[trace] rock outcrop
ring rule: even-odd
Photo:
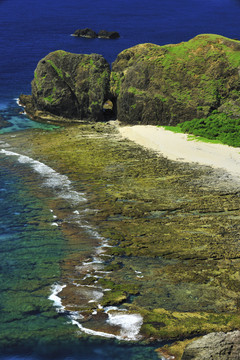
[[[73,118],[95,120],[102,120],[104,111],[103,106],[108,97],[109,91],[109,82],[110,70],[107,61],[100,55],[95,54],[87,55],[80,55],[68,53],[60,50],[49,54],[39,62],[35,71],[32,83],[32,104],[36,109],[54,114],[55,115],[69,118]]]
[[[114,31],[112,31],[100,30],[98,34],[98,38],[112,39],[116,39],[120,37],[120,34],[118,32]]]
[[[93,38],[97,38],[112,39],[116,39],[120,37],[120,35],[118,32],[114,31],[100,30],[97,34],[94,30],[87,28],[83,29],[79,29],[75,31],[73,35],[77,37]]]
[[[91,29],[87,28],[83,29],[79,29],[75,31],[73,35],[79,37],[93,38],[97,38],[97,36],[98,36],[96,32]]]
[[[187,346],[182,357],[182,360],[208,360],[212,359],[221,360],[236,360],[240,359],[240,331],[233,331],[235,332],[223,333],[224,332],[216,333],[211,333],[206,335],[199,339],[194,341]]]
[[[217,109],[230,115],[240,117],[240,42],[217,35],[205,35],[198,36],[189,41],[174,45],[159,46],[152,44],[141,44],[121,52],[112,66],[111,81],[111,90],[117,99],[117,105],[118,119],[127,123],[156,124],[174,124],[195,118],[207,117],[213,110]]]
[[[234,118],[240,118],[240,42],[217,35],[206,35],[198,36],[189,41],[174,45],[159,46],[152,44],[141,44],[121,52],[113,64],[110,77],[110,66],[102,56],[97,54],[87,55],[71,54],[60,50],[49,54],[39,62],[32,85],[32,103],[36,109],[69,118],[75,118],[93,120],[102,120],[107,111],[103,106],[107,100],[111,100],[113,109],[110,118],[116,113],[119,120],[126,123],[172,125],[196,118],[206,118],[215,110]]]

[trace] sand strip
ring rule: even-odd
[[[124,126],[118,128],[120,133],[123,137],[133,141],[138,144],[158,152],[164,156],[171,160],[186,162],[193,162],[202,165],[207,165],[216,168],[224,169],[233,176],[240,177],[240,148],[236,148],[224,145],[209,143],[194,140],[188,141],[188,134],[174,133],[163,128],[150,125],[137,125],[133,126]]]

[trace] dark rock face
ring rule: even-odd
[[[186,348],[182,357],[182,360],[229,360],[236,360],[240,359],[240,331],[233,331],[235,332],[223,333],[224,332],[216,333],[211,333],[189,344]]]
[[[97,33],[91,29],[87,28],[83,29],[79,29],[75,31],[73,35],[79,37],[93,38],[97,38]]]
[[[240,42],[217,35],[200,35],[189,41],[174,45],[159,46],[152,44],[141,44],[121,52],[113,64],[111,75],[109,65],[101,55],[80,55],[68,53],[60,50],[49,54],[39,62],[32,85],[32,103],[36,109],[68,118],[74,118],[94,120],[101,120],[104,116],[111,117],[116,113],[119,120],[126,123],[172,125],[196,118],[206,118],[215,110],[234,118],[240,118]],[[116,36],[115,32],[100,31],[102,37]],[[113,103],[112,109],[103,108],[103,104],[109,99]],[[90,29],[84,29],[84,36],[92,34]]]
[[[98,34],[99,39],[100,38],[111,39],[116,39],[120,37],[119,33],[115,31],[112,31],[100,30]]]
[[[213,110],[217,109],[221,112],[240,117],[240,84],[239,80],[240,66],[240,42],[216,35],[200,35],[189,41],[175,45],[158,46],[153,44],[141,44],[121,52],[112,66],[111,81],[111,92],[117,99],[117,105],[118,119],[127,123],[174,125],[181,122],[195,118],[207,117]]]
[[[62,116],[69,118],[74,118],[94,120],[103,120],[103,105],[108,98],[109,82],[110,70],[107,61],[100,55],[95,54],[87,55],[80,55],[68,53],[60,50],[49,54],[39,62],[35,71],[32,83],[32,102],[36,109],[49,112],[55,115]]]

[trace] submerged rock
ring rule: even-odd
[[[109,80],[110,72],[109,65],[105,59],[100,55],[96,54],[87,55],[81,54],[74,54],[59,50],[49,54],[39,62],[35,71],[32,83],[32,103],[37,110],[45,111],[58,116],[63,116],[69,118],[73,118],[93,120],[103,120],[103,105],[108,98]]]
[[[216,333],[211,333],[206,335],[199,339],[194,341],[187,346],[182,357],[182,360],[207,360],[211,359],[226,360],[235,360],[240,359],[240,331],[233,331],[235,332],[223,333],[224,332]]]
[[[207,117],[212,111],[216,109],[229,115],[240,117],[240,84],[239,80],[240,62],[240,42],[228,39],[222,36],[205,34],[197,36],[189,41],[174,45],[159,46],[152,44],[141,44],[128,49],[121,52],[112,66],[111,81],[111,91],[117,99],[118,119],[127,123],[158,124],[174,124],[195,118]]]

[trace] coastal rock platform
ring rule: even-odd
[[[182,357],[182,360],[192,360],[190,359],[201,360],[217,359],[224,360],[240,360],[240,331],[235,331],[228,333],[213,333],[206,335],[200,339],[193,342],[187,346]]]
[[[51,199],[51,207],[61,223],[61,228],[74,246],[84,248],[84,234],[80,238],[78,227],[67,220],[72,218],[74,212],[80,212],[87,207],[84,217],[97,231],[101,239],[108,239],[108,246],[102,257],[105,269],[93,269],[86,278],[86,264],[92,266],[91,256],[96,255],[97,239],[93,237],[92,242],[95,249],[87,262],[84,258],[83,252],[71,254],[61,263],[62,273],[62,282],[67,286],[58,294],[66,311],[79,311],[84,317],[82,326],[98,332],[109,331],[103,323],[104,315],[98,304],[105,308],[109,306],[124,307],[129,314],[141,314],[143,321],[140,332],[142,339],[172,341],[201,336],[213,332],[228,332],[240,327],[239,306],[239,206],[239,188],[232,185],[232,178],[226,176],[226,172],[217,170],[210,167],[170,160],[120,137],[118,130],[109,124],[91,124],[77,125],[49,132],[38,131],[19,133],[13,138],[5,134],[2,138],[10,144],[9,150],[30,156],[44,162],[61,174],[68,174],[69,179],[73,182],[76,190],[85,192],[89,202],[76,206],[65,205],[59,200]],[[101,297],[90,303],[82,298],[79,302],[80,287],[106,289]],[[26,142],[31,145],[26,149]]]

